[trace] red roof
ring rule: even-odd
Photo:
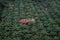
[[[19,21],[19,22],[25,24],[30,22],[30,20],[26,19],[22,19],[20,20]]]

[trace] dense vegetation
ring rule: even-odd
[[[0,0],[0,40],[60,40],[60,0]],[[24,18],[34,18],[36,21],[36,23],[33,23],[31,22],[27,24],[23,24],[19,23],[19,20]]]

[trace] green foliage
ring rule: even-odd
[[[0,0],[1,5],[0,3],[1,7],[0,5],[0,21],[1,19],[0,24],[0,40],[60,40],[59,36],[60,38],[60,1],[58,0]],[[31,22],[27,24],[23,24],[19,23],[19,20],[23,18],[32,18],[36,19],[36,23],[33,23]],[[3,4],[4,8],[3,10],[2,6]]]

